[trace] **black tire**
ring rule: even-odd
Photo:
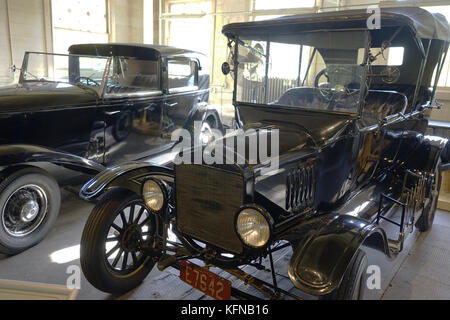
[[[14,255],[24,251],[37,244],[50,232],[57,219],[60,210],[61,198],[60,189],[57,182],[44,171],[38,168],[27,168],[16,171],[4,178],[0,185],[0,252],[9,255]],[[38,204],[36,216],[33,219],[32,216],[25,217],[22,215],[25,203],[31,200]],[[30,221],[24,221],[27,217]]]
[[[86,278],[93,286],[102,291],[113,294],[123,294],[137,287],[153,269],[155,263],[152,258],[141,252],[139,262],[130,265],[131,270],[117,271],[108,259],[106,245],[106,239],[116,219],[120,217],[123,210],[133,205],[145,206],[140,197],[134,193],[125,189],[113,189],[102,198],[96,205],[87,221],[81,238],[80,259],[82,269]],[[119,249],[115,249],[114,253],[118,250],[115,257],[121,260],[121,256],[126,254],[123,240],[118,240]],[[116,238],[122,238],[124,230]],[[152,222],[154,227],[154,215]],[[108,257],[115,261],[114,257]],[[122,261],[128,259],[124,257]]]
[[[440,190],[442,178],[442,175],[440,163],[438,163],[435,170],[435,179],[430,192],[431,198],[427,206],[424,207],[423,211],[421,216],[416,223],[417,229],[421,232],[425,232],[429,230],[432,226],[435,216]]]
[[[339,287],[331,294],[325,297],[325,299],[330,300],[359,300],[363,299],[364,294],[364,290],[366,286],[367,270],[368,265],[367,261],[367,257],[364,251],[358,249],[347,268],[341,283]]]

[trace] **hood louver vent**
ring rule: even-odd
[[[302,210],[310,206],[314,203],[315,189],[315,170],[316,172],[315,164],[311,164],[304,166],[298,167],[290,171],[287,176],[286,187],[286,210],[293,212],[297,212]]]

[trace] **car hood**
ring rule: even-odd
[[[226,161],[226,152],[234,152],[235,158],[239,158],[244,165],[239,169],[235,166],[235,170],[242,171],[242,167],[246,167],[255,173],[267,166],[266,162],[272,162],[274,155],[271,151],[273,147],[270,132],[276,131],[279,137],[278,142],[278,155],[274,154],[280,167],[297,162],[304,158],[313,156],[329,145],[346,135],[356,115],[331,113],[297,109],[270,110],[266,109],[245,108],[241,106],[238,111],[243,124],[242,129],[246,136],[245,145],[245,154],[241,156],[237,144],[238,138],[231,149],[226,141],[231,137],[239,135],[239,131],[235,131],[222,138],[222,144],[224,148],[223,156]],[[253,149],[254,153],[258,155],[267,155],[272,159],[265,161],[260,157],[255,165],[251,158],[249,148]],[[267,140],[267,151],[261,142]],[[234,166],[227,166],[229,170]]]
[[[13,85],[0,87],[0,113],[37,111],[45,109],[49,109],[64,106],[73,106],[94,103],[98,100],[98,95],[92,90],[88,88],[85,89],[71,84],[50,82],[32,82],[30,83]]]

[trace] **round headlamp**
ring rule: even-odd
[[[145,181],[142,188],[142,195],[145,203],[147,207],[153,211],[157,212],[161,211],[165,204],[166,199],[164,186],[160,181],[152,179],[148,179],[150,180]]]
[[[246,207],[239,212],[237,216],[236,223],[236,230],[239,236],[245,245],[256,248],[264,247],[268,242],[271,236],[271,228],[272,222],[269,214],[261,209],[252,207]]]

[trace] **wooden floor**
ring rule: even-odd
[[[180,280],[179,275],[179,271],[173,268],[168,268],[161,274],[146,281],[137,289],[117,299],[140,299],[143,295],[149,299],[176,300],[211,300],[199,291]],[[277,272],[277,283],[279,288],[301,298],[308,298],[305,294],[296,289],[288,277],[286,267],[289,263],[292,253],[291,247],[287,247],[278,251],[273,254],[274,264],[274,268]],[[237,278],[218,268],[212,268],[211,271],[220,276],[231,281],[233,287],[256,297],[264,299],[268,298],[257,290]],[[268,270],[257,270],[255,267],[247,266],[242,269],[245,273],[264,281],[272,284],[272,274],[270,271],[270,263],[268,259],[264,259],[263,264]],[[295,299],[290,296],[281,295],[281,299]],[[196,264],[202,266],[202,262],[193,260]]]

